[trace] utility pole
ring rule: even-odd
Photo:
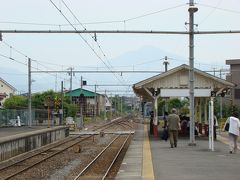
[[[106,104],[107,100],[106,102],[107,98],[106,91],[105,89],[105,98],[104,111],[104,120],[106,120]]]
[[[112,105],[113,102],[112,93],[110,94],[111,100],[110,113],[110,120],[112,120],[112,107],[113,103]]]
[[[83,115],[83,106],[82,108],[83,103],[83,100],[84,96],[83,98],[82,94],[83,80],[82,79],[83,79],[81,75],[81,83],[80,97],[81,101],[80,99],[80,111],[81,121],[81,125],[84,126],[84,125],[83,122],[84,124]]]
[[[167,72],[169,63],[167,60],[167,56],[165,56],[165,59],[163,63],[165,66],[165,72]]]
[[[56,73],[55,80],[55,92],[57,92],[57,75]]]
[[[189,144],[190,146],[194,146],[196,145],[195,140],[195,124],[194,101],[194,13],[198,11],[198,8],[194,6],[194,0],[189,0],[189,10],[188,8],[189,14],[189,67],[190,65],[189,74],[189,90],[190,108],[190,140]]]
[[[96,122],[97,106],[97,102],[96,89],[96,85],[95,83],[95,87],[94,98],[95,101],[94,106],[94,121]]]
[[[70,101],[72,104],[72,94],[71,96],[72,90],[72,80],[73,72],[73,68],[71,67],[69,68],[70,72],[71,73],[67,73],[70,75]]]
[[[61,81],[61,112],[60,110],[61,114],[61,118],[60,125],[64,124],[63,123],[64,114],[63,107],[63,97],[64,99],[63,92],[63,81]]]
[[[123,108],[123,104],[122,95],[121,97],[121,117],[122,115]]]
[[[213,68],[213,71],[215,77],[215,72],[216,68]]]
[[[32,59],[28,58],[28,124],[30,128],[32,125],[32,116],[31,101],[31,82],[32,84],[31,75],[31,60]]]

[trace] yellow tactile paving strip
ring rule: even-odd
[[[154,176],[152,160],[151,150],[150,145],[147,129],[147,125],[145,123],[144,128],[144,135],[143,152],[143,159],[142,176],[142,180],[154,180]]]

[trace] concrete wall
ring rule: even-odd
[[[36,148],[40,147],[58,140],[63,139],[68,136],[69,136],[69,128],[64,126],[60,127],[55,127],[55,128],[39,130],[31,132],[19,134],[20,135],[15,135],[3,138],[1,138],[0,143],[0,161],[2,161],[23,153],[27,152]]]

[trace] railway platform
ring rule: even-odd
[[[227,142],[227,134],[225,133],[218,134],[218,140],[214,142],[215,147],[215,151],[208,150],[208,139],[206,138],[196,137],[196,146],[188,146],[189,140],[188,138],[179,138],[178,147],[176,148],[170,148],[169,140],[167,141],[161,140],[161,137],[155,138],[148,135],[148,128],[146,124],[145,125],[141,124],[136,132],[120,168],[116,178],[118,180],[124,179],[137,180],[144,179],[148,180],[152,179],[161,180],[200,180],[204,179],[213,180],[239,180],[240,178],[239,172],[240,162],[240,150],[235,154],[230,154],[229,151]]]
[[[60,126],[47,128],[46,126],[34,126],[30,127],[22,126],[20,127],[1,127],[0,130],[0,161],[3,161],[20,154],[24,153],[42,146],[56,141],[64,138],[68,136],[69,134],[69,128],[66,126]]]

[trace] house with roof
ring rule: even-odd
[[[84,89],[79,88],[74,90],[66,92],[65,95],[66,96],[70,97],[72,99],[72,103],[77,105],[79,107],[78,109],[78,113],[80,113],[81,106],[82,108],[82,112],[85,117],[91,117],[95,115],[93,114],[99,115],[100,113],[105,111],[105,109],[111,109],[108,107],[112,105],[111,104],[108,98],[104,95],[97,93]],[[94,113],[95,112],[97,113]]]
[[[11,96],[16,92],[16,89],[11,85],[3,79],[0,77],[0,108],[1,108],[5,100]]]
[[[235,84],[235,88],[234,86],[231,90],[231,96],[232,104],[240,106],[240,77],[239,79],[240,73],[240,59],[228,59],[230,60],[226,60],[226,64],[229,65],[230,65],[230,73],[226,75],[226,79],[231,82]]]

